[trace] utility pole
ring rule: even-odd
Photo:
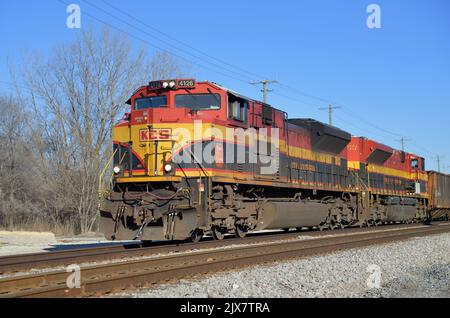
[[[327,107],[317,108],[320,110],[328,110],[329,116],[329,125],[332,126],[332,115],[334,110],[336,109],[343,108],[338,106],[332,106],[331,104]]]
[[[397,140],[396,141],[400,142],[402,147],[402,151],[405,152],[405,143],[408,141],[410,141],[410,139],[408,139],[402,136],[401,139]]]
[[[258,85],[262,84],[263,88],[261,91],[262,93],[263,91],[263,102],[266,103],[267,103],[267,94],[268,92],[272,92],[274,90],[268,89],[267,88],[267,84],[271,84],[278,83],[278,81],[274,80],[260,80],[262,81],[258,81],[250,82],[250,84],[254,85]]]
[[[444,158],[439,155],[435,155],[437,156],[432,158],[435,160],[436,160],[438,169],[439,174],[441,171],[441,160]]]

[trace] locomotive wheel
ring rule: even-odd
[[[225,231],[219,227],[215,226],[216,227],[213,227],[211,231],[213,236],[214,240],[223,240],[225,236]]]
[[[196,243],[200,241],[203,236],[203,230],[197,229],[193,231],[189,239],[187,240],[193,243]]]
[[[246,235],[248,231],[246,228],[240,225],[236,225],[235,228],[235,234],[237,238],[244,238]]]

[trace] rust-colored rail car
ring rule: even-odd
[[[450,219],[450,175],[436,172],[434,171],[428,171],[428,191],[430,196],[429,199],[429,206],[431,213],[433,219]]]

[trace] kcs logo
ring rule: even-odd
[[[170,140],[171,134],[171,129],[141,129],[139,132],[139,140],[142,142],[157,140]]]

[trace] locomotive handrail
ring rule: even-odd
[[[355,177],[358,183],[358,186],[361,186],[361,191],[363,192],[367,192],[369,200],[368,199],[368,204],[367,208],[371,208],[370,207],[372,203],[370,197],[371,199],[371,193],[370,188],[360,177],[356,172],[352,171],[351,172]],[[359,201],[364,207],[363,199],[364,198],[360,197]]]
[[[119,166],[120,166],[125,158],[126,154],[125,152],[122,157],[121,159],[120,157],[119,164],[118,162]],[[111,185],[113,181],[114,174],[111,174],[110,178],[109,179],[109,185]]]
[[[103,169],[99,176],[98,183],[98,190],[99,198],[103,192],[102,185],[102,181],[103,177],[106,172],[107,169],[111,163],[115,155],[118,150],[118,148],[116,148],[112,155],[110,157],[107,163]]]
[[[356,172],[352,171],[349,171],[355,176],[356,180],[357,178],[358,184],[362,185],[363,190],[364,190],[368,191],[369,189],[368,185],[364,182]]]

